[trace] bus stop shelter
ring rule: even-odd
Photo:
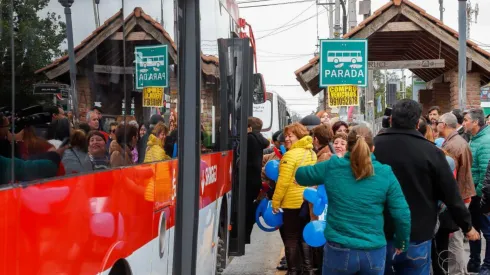
[[[344,35],[342,39],[368,39],[368,68],[372,76],[372,70],[389,69],[408,69],[426,82],[426,89],[420,91],[417,99],[423,106],[425,113],[430,106],[438,105],[443,113],[458,107],[458,32],[449,27],[438,19],[430,15],[423,9],[407,0],[392,0],[384,5],[357,26]],[[480,88],[490,82],[490,53],[482,49],[476,43],[467,40],[467,107],[480,107]],[[324,89],[319,86],[319,55],[294,72],[297,79],[305,91],[309,91],[314,96]],[[374,102],[374,93],[371,88],[366,90],[366,102]],[[327,94],[324,99],[328,104]],[[372,77],[369,84],[372,88]]]

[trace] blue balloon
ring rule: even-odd
[[[326,205],[327,204],[324,204],[321,198],[318,198],[316,203],[313,204],[313,214],[317,216],[319,216],[324,212]]]
[[[308,223],[305,227],[303,231],[303,238],[308,245],[312,247],[320,247],[326,244],[326,239],[324,233],[326,226],[326,221],[315,220]]]
[[[267,162],[264,168],[266,176],[270,179],[274,181],[277,181],[279,174],[279,164],[280,164],[278,160],[271,160]]]
[[[280,150],[283,156],[286,152],[286,149],[284,145],[280,145]]]
[[[303,195],[305,199],[309,202],[313,204],[313,213],[317,216],[321,215],[325,209],[325,208],[328,203],[328,201],[324,185],[319,185],[318,189],[310,188],[306,188],[304,191]]]
[[[271,205],[269,200],[267,199],[262,199],[256,210],[255,219],[257,226],[262,230],[266,232],[271,232],[275,231],[279,228],[277,227],[271,227],[266,221],[265,225],[261,222],[260,218],[261,216],[264,218],[264,222],[267,219],[263,216],[266,211],[267,211],[269,205],[270,206]],[[281,225],[282,223],[282,213],[280,213],[281,215]]]
[[[284,213],[280,212],[276,214],[273,213],[272,203],[273,202],[269,201],[267,208],[263,214],[263,218],[266,224],[272,227],[278,228],[279,227],[283,224],[283,214]]]
[[[316,202],[318,198],[318,194],[317,189],[313,188],[306,188],[304,191],[303,195],[306,200],[311,203],[316,203]]]

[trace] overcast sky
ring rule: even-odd
[[[295,78],[294,71],[304,65],[312,58],[316,49],[317,39],[317,29],[319,38],[328,38],[328,14],[323,7],[317,7],[315,1],[285,5],[254,8],[240,8],[240,17],[244,18],[252,25],[256,39],[258,54],[258,69],[264,76],[269,90],[274,90],[286,99],[291,109],[298,112],[302,115],[306,115],[316,108],[318,100],[302,90]],[[73,15],[75,42],[77,44],[94,30],[95,25],[92,4],[92,0],[75,0],[73,7]],[[161,18],[160,0],[124,0],[125,14],[129,14],[137,6],[142,7],[144,11],[154,18]],[[477,42],[486,45],[486,49],[490,49],[490,38],[487,33],[490,28],[490,17],[479,15],[477,24],[473,24],[471,28],[471,38]],[[458,30],[458,1],[451,1],[445,0],[444,22],[454,29]],[[120,0],[100,0],[100,17],[102,23],[120,9],[122,5]],[[163,0],[164,6],[163,16],[166,30],[173,36],[173,0]],[[410,0],[414,3],[422,7],[430,14],[439,18],[439,5],[437,0]],[[471,0],[472,5],[479,4],[480,11],[490,10],[490,0]],[[62,14],[63,10],[57,0],[52,0],[47,9]],[[390,0],[371,0],[373,12]],[[257,2],[246,5],[260,5],[281,2],[292,2],[284,0],[274,0],[262,3]],[[278,34],[261,37],[286,24],[289,27],[277,29]],[[295,27],[289,28],[293,23],[305,21]],[[218,0],[203,0],[207,3],[214,2]],[[201,13],[206,15],[206,4]],[[320,13],[318,17],[318,30],[316,13]],[[251,0],[241,0],[238,2],[245,2]],[[360,15],[357,22],[361,21]]]

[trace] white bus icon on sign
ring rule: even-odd
[[[340,62],[349,62],[354,64],[363,61],[363,59],[361,55],[361,51],[328,51],[327,54],[327,62],[339,63]]]
[[[145,56],[141,57],[141,55],[137,55],[137,61],[141,67],[145,67],[143,68],[150,67],[158,67],[164,65],[165,65],[165,60],[164,56]]]

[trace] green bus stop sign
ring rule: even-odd
[[[320,47],[319,78],[319,86],[321,87],[346,85],[367,86],[367,69],[368,65],[367,46],[367,40],[352,40],[330,39],[320,41],[321,49]]]
[[[136,89],[142,89],[146,87],[168,87],[169,80],[168,77],[168,50],[167,45],[158,45],[154,46],[147,46],[135,47],[135,77]]]

